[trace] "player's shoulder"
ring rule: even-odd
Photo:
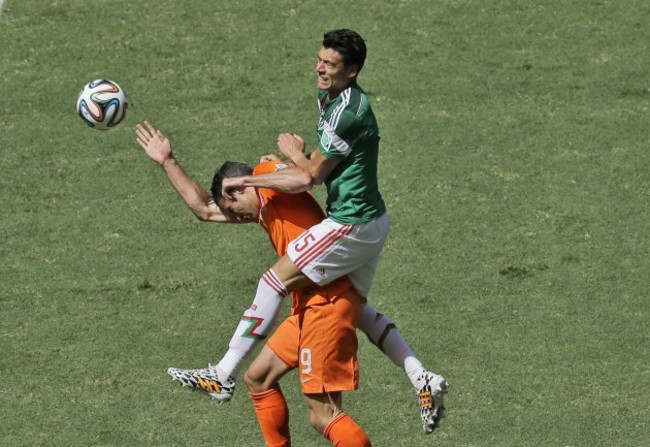
[[[262,162],[254,167],[253,171],[253,175],[257,175],[279,171],[288,168],[290,165],[287,163],[280,160],[272,160],[270,161]]]
[[[363,100],[367,100],[368,95],[362,87],[358,83],[354,82],[348,86],[344,92],[346,98],[351,102],[358,102]]]
[[[347,89],[342,92],[340,96],[345,108],[345,112],[355,116],[359,116],[364,114],[371,110],[369,98],[365,91],[357,84],[353,82]]]

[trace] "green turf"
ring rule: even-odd
[[[382,130],[380,181],[393,225],[370,301],[392,316],[421,359],[451,381],[447,416],[433,435],[421,434],[414,395],[404,375],[361,338],[362,387],[345,397],[345,406],[379,447],[570,446],[644,446],[650,429],[649,313],[650,241],[649,115],[650,99],[650,5],[643,1],[436,1],[414,0],[365,2],[329,1],[65,1],[5,0],[0,19],[1,282],[0,295],[0,446],[259,446],[263,443],[242,383],[233,402],[222,407],[167,382],[166,366],[197,367],[219,360],[239,316],[251,300],[258,277],[275,259],[262,231],[254,226],[209,226],[195,221],[168,185],[160,169],[144,158],[134,141],[134,125],[147,118],[170,134],[181,162],[196,179],[207,184],[215,167],[228,158],[254,163],[259,154],[274,151],[277,132],[298,132],[313,143],[316,117],[313,66],[323,30],[352,26],[366,38],[370,54],[359,81],[369,93]],[[75,99],[83,84],[100,76],[123,83],[131,102],[126,122],[107,132],[92,131],[74,114]],[[308,426],[295,375],[284,379],[295,446],[328,445]]]

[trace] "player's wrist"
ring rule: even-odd
[[[164,169],[172,165],[177,165],[177,163],[176,159],[172,156],[167,158],[159,165]]]

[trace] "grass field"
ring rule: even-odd
[[[432,435],[421,434],[414,393],[402,371],[388,363],[365,339],[360,339],[362,389],[345,397],[345,406],[379,447],[645,446],[650,432],[650,320],[648,294],[650,283],[650,131],[650,6],[647,1],[415,0],[364,2],[293,0],[234,2],[200,0],[170,1],[5,0],[0,15],[1,286],[0,291],[0,446],[259,446],[264,445],[242,382],[232,403],[223,407],[171,384],[165,372],[167,366],[200,367],[218,360],[240,315],[252,298],[257,278],[275,259],[263,232],[253,226],[210,226],[194,221],[154,164],[146,160],[134,142],[134,124],[148,118],[171,136],[179,159],[195,179],[208,184],[215,167],[228,158],[254,163],[260,154],[274,150],[277,133],[291,130],[313,139],[316,120],[314,62],[323,31],[334,28],[354,27],[366,38],[370,53],[359,82],[369,93],[383,133],[379,178],[393,226],[370,301],[393,318],[425,364],[446,376],[452,385],[445,419]],[[85,83],[100,76],[120,81],[130,96],[127,121],[107,133],[91,130],[73,113],[77,94]],[[283,386],[291,407],[294,446],[328,445],[308,426],[295,375],[288,376]]]

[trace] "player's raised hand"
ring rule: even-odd
[[[297,155],[302,156],[305,150],[305,142],[299,135],[287,133],[283,133],[278,136],[277,140],[277,144],[278,148],[282,154],[291,160],[295,162],[295,158]]]
[[[270,161],[279,161],[281,160],[277,155],[273,154],[267,154],[260,157],[259,163],[262,163]]]
[[[162,166],[166,161],[173,158],[172,148],[170,140],[159,130],[155,128],[150,122],[146,121],[141,124],[137,124],[135,129],[136,135],[136,141],[150,158]]]

